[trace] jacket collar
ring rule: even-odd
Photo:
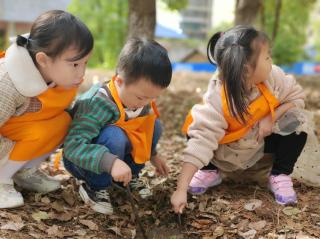
[[[5,54],[5,65],[9,75],[14,85],[19,92],[21,94],[27,97],[34,97],[39,95],[48,89],[48,86],[35,65],[29,53],[26,48],[18,46],[14,42],[7,50]]]

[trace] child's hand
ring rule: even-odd
[[[124,186],[125,186],[131,181],[132,177],[132,175],[130,167],[123,161],[119,159],[116,159],[113,164],[112,168],[111,169],[111,175],[114,181],[119,182],[123,182]]]
[[[156,169],[156,173],[157,175],[168,176],[169,170],[168,166],[167,166],[165,161],[157,156],[156,154],[151,161],[151,162]]]
[[[187,204],[187,192],[184,190],[177,190],[172,194],[171,199],[171,203],[173,207],[174,212],[182,214],[183,210]]]
[[[259,126],[258,139],[257,137],[258,142],[262,141],[265,137],[270,135],[272,133],[273,125],[272,119],[270,114],[266,116],[259,122]]]

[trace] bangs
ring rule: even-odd
[[[84,57],[91,52],[93,48],[94,42],[91,32],[89,30],[82,22],[73,20],[74,21],[64,22],[62,20],[58,26],[57,24],[51,36],[51,39],[54,39],[52,44],[49,48],[46,54],[53,58],[60,56],[63,52],[72,47],[74,47],[78,53],[75,57],[69,60],[72,61],[76,61]],[[67,32],[65,28],[65,24],[69,24]]]

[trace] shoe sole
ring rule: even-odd
[[[88,197],[88,195],[85,190],[82,186],[81,184],[79,188],[79,193],[82,200],[87,204],[95,211],[99,213],[101,213],[107,215],[111,215],[113,214],[113,210],[105,208],[101,206],[100,206]]]
[[[297,199],[295,200],[290,201],[286,203],[279,201],[277,199],[275,195],[275,193],[272,189],[270,184],[268,184],[268,187],[270,191],[271,192],[273,193],[275,200],[276,203],[283,206],[292,205],[296,205],[298,201]]]
[[[24,183],[19,180],[21,179],[13,179],[13,180],[17,186],[18,186],[23,189],[28,191],[41,193],[45,194],[59,190],[61,187],[61,183],[57,183],[57,186],[55,187],[43,189],[38,189],[34,187],[30,187],[29,185],[25,185]]]
[[[188,193],[192,195],[201,195],[205,193],[209,188],[217,186],[222,183],[222,179],[220,176],[219,180],[211,185],[207,186],[209,187],[204,188],[204,191],[202,192],[197,193],[191,192],[190,192],[188,188]],[[201,188],[200,186],[199,188]]]
[[[23,206],[24,206],[24,201],[21,202],[21,203],[13,205],[7,206],[0,206],[0,209],[4,209],[17,208]]]

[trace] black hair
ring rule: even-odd
[[[94,41],[91,32],[83,22],[76,17],[69,13],[61,10],[52,10],[42,14],[36,19],[31,28],[30,35],[26,37],[18,35],[16,42],[18,46],[22,46],[26,48],[36,65],[35,57],[36,53],[43,52],[54,59],[59,56],[70,47],[73,46],[78,50],[79,54],[69,61],[75,61],[80,59],[87,55],[93,48]]]
[[[122,76],[126,84],[131,84],[137,81],[142,77],[144,77],[149,80],[154,84],[163,88],[166,88],[170,84],[172,75],[172,67],[167,52],[167,50],[154,40],[150,40],[143,38],[130,38],[127,42],[121,51],[116,69],[116,73]]]
[[[256,65],[256,61],[259,55],[261,47],[261,44],[269,43],[269,39],[265,33],[261,32],[250,26],[243,26],[239,25],[224,32],[218,32],[214,34],[208,42],[207,53],[210,63],[218,65],[220,79],[221,79],[224,86],[227,101],[230,112],[240,122],[245,123],[245,115],[248,115],[248,99],[247,101],[248,92],[246,79],[247,69],[246,65],[250,64],[255,69]]]

